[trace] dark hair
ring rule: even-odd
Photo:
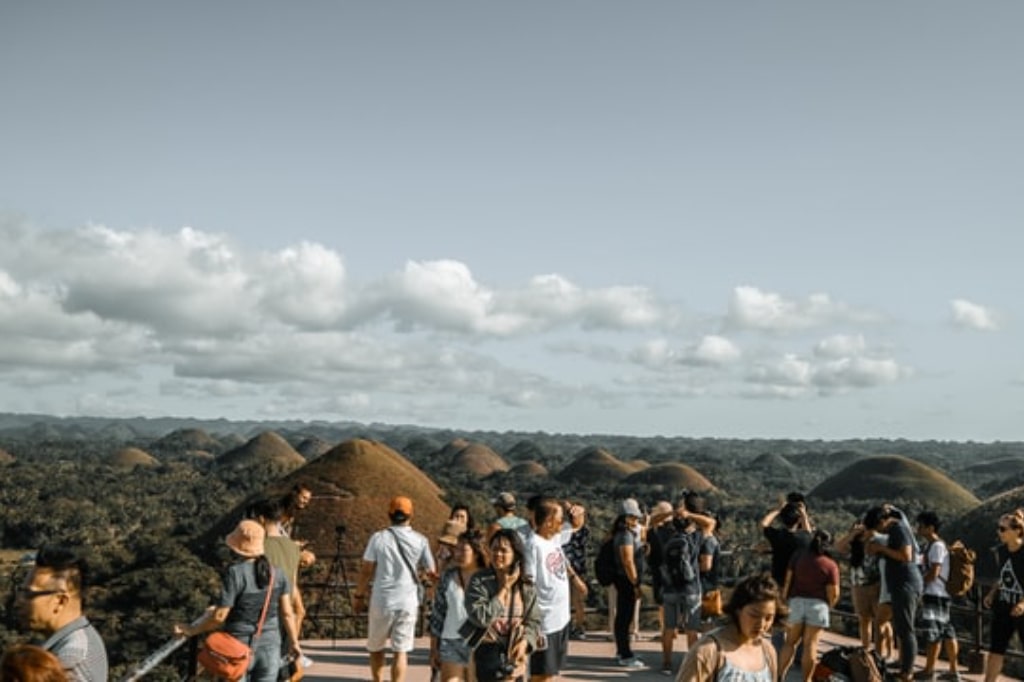
[[[453,516],[455,512],[460,510],[465,511],[467,519],[466,525],[466,529],[470,530],[474,529],[475,525],[474,519],[469,507],[466,503],[458,502],[452,506],[449,518]]]
[[[559,500],[550,496],[542,496],[537,499],[531,498],[533,504],[531,508],[534,515],[534,522],[538,528],[556,513],[562,506]]]
[[[486,568],[489,563],[488,551],[483,543],[484,538],[482,533],[479,530],[473,529],[464,531],[458,535],[458,542],[464,542],[471,548],[474,554],[476,563],[478,569]]]
[[[686,511],[694,513],[704,514],[706,510],[706,506],[704,498],[698,493],[693,491],[689,491],[683,496],[683,501]]]
[[[815,554],[820,555],[826,554],[832,542],[832,537],[826,530],[816,529],[813,534],[809,546],[809,550]]]
[[[256,519],[262,518],[268,521],[276,522],[282,520],[284,513],[284,507],[279,499],[263,498],[255,502],[250,509],[252,517]]]
[[[66,682],[68,677],[59,659],[51,652],[39,646],[24,644],[15,644],[7,649],[0,660],[0,678],[5,682]]]
[[[258,557],[254,560],[254,569],[257,587],[262,590],[269,586],[271,575],[271,565],[269,560],[265,554]]]
[[[776,620],[785,615],[786,609],[781,599],[781,591],[778,585],[768,572],[764,572],[749,576],[736,585],[723,611],[738,626],[739,613],[744,607],[750,604],[771,601],[776,604]]]
[[[524,562],[525,552],[521,535],[516,529],[500,528],[492,536],[488,544],[488,548],[492,551],[498,541],[505,540],[509,544],[513,551],[514,557],[512,566],[522,566]]]
[[[941,525],[940,519],[937,513],[933,511],[927,510],[918,514],[916,520],[919,525],[931,526],[933,528],[938,531]]]
[[[779,517],[785,527],[789,528],[797,524],[801,519],[801,515],[798,506],[794,503],[790,502],[783,506],[779,513]]]
[[[49,570],[56,577],[65,581],[70,592],[83,596],[88,583],[89,572],[87,562],[77,551],[65,546],[49,545],[39,549],[35,558],[35,567]]]
[[[298,499],[302,492],[308,492],[312,495],[312,490],[307,484],[300,482],[296,482],[292,487],[282,498],[280,502],[285,511],[292,511],[297,504]]]
[[[884,507],[880,506],[875,506],[868,509],[864,516],[863,523],[866,528],[870,530],[877,530],[880,525],[885,519],[889,518],[888,513]]]
[[[788,503],[797,504],[806,504],[806,499],[804,494],[799,492],[794,491],[787,494],[786,499]]]

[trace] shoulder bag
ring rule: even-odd
[[[197,656],[198,663],[213,676],[231,681],[240,680],[247,673],[252,657],[252,648],[227,632],[217,631],[208,635],[199,650]],[[274,571],[271,565],[270,580],[266,589],[266,595],[255,635],[250,639],[250,643],[260,635],[267,613],[274,585]]]

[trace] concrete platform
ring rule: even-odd
[[[649,682],[675,679],[660,673],[660,644],[655,638],[655,632],[644,632],[633,646],[635,654],[650,667],[645,670],[627,670],[617,667],[614,660],[615,647],[607,633],[597,633],[587,640],[570,642],[568,665],[559,679],[580,681],[593,680],[629,680],[637,682]],[[365,640],[312,640],[303,643],[305,654],[315,662],[306,670],[304,679],[313,682],[332,680],[370,680]],[[429,682],[430,677],[427,656],[429,646],[427,638],[419,638],[416,643],[416,649],[410,656],[410,665],[407,677],[408,682]],[[832,633],[822,635],[821,652],[836,646],[851,646],[857,643],[853,639]],[[674,664],[676,671],[684,658],[685,638],[680,636],[677,640]],[[787,681],[799,682],[800,677],[797,665],[795,670],[791,670]],[[963,675],[964,680],[981,681],[982,675]],[[947,665],[941,660],[937,669],[944,671]],[[924,658],[918,657],[918,668],[923,666]]]

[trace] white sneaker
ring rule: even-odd
[[[642,661],[635,657],[618,659],[618,664],[622,667],[630,669],[646,669],[647,665]]]

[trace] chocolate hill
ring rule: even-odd
[[[191,451],[202,451],[216,453],[223,451],[223,445],[215,438],[202,429],[180,429],[171,432],[154,442],[151,447],[156,451],[173,453]]]
[[[511,447],[504,455],[506,460],[510,462],[544,461],[545,455],[541,449],[531,441],[527,440],[521,440]]]
[[[666,490],[689,490],[699,492],[707,492],[715,490],[715,486],[704,476],[694,468],[680,462],[670,462],[647,467],[628,476],[623,480],[623,484],[631,486],[658,486]]]
[[[155,457],[141,449],[133,447],[125,447],[115,452],[108,460],[109,464],[116,467],[127,468],[133,468],[137,466],[157,466],[161,463]]]
[[[985,475],[988,474],[1002,474],[1006,476],[1017,474],[1024,471],[1024,457],[1014,456],[1009,456],[991,460],[977,462],[964,467],[962,471],[969,473]]]
[[[510,468],[507,473],[511,475],[526,477],[547,477],[549,472],[546,467],[536,461],[531,461],[518,462]]]
[[[791,475],[796,471],[797,467],[783,456],[776,453],[764,453],[755,458],[750,464],[749,468],[757,471],[776,476],[781,475]]]
[[[829,478],[810,491],[810,496],[828,500],[847,498],[862,500],[914,501],[924,506],[962,512],[977,506],[980,502],[973,494],[942,473],[926,465],[906,457],[894,455],[882,455],[860,459]]]
[[[480,443],[470,442],[463,439],[455,439],[441,450],[442,461],[447,461],[452,469],[466,472],[477,478],[483,478],[495,473],[508,471],[509,465],[504,459],[488,446]]]
[[[339,543],[343,554],[361,554],[370,535],[388,525],[387,511],[391,497],[404,494],[414,500],[415,510],[412,526],[432,539],[438,534],[451,510],[441,497],[442,491],[429,477],[400,454],[380,442],[357,439],[344,442],[248,499],[226,515],[197,544],[197,549],[219,544],[241,517],[243,509],[258,497],[284,495],[296,483],[308,484],[314,495],[311,505],[296,518],[295,537],[309,541],[312,551],[329,563]]]
[[[271,431],[265,431],[242,445],[226,452],[215,460],[214,467],[219,470],[230,469],[241,469],[257,466],[268,466],[286,472],[297,468],[305,464],[305,459],[282,437]]]
[[[331,443],[316,437],[310,437],[301,441],[296,448],[297,452],[302,455],[305,460],[310,461],[319,457],[327,452],[333,447]]]
[[[575,482],[590,485],[620,481],[643,467],[645,463],[624,462],[603,448],[597,447],[591,447],[583,449],[572,462],[558,473],[556,478],[561,481],[567,483]]]

